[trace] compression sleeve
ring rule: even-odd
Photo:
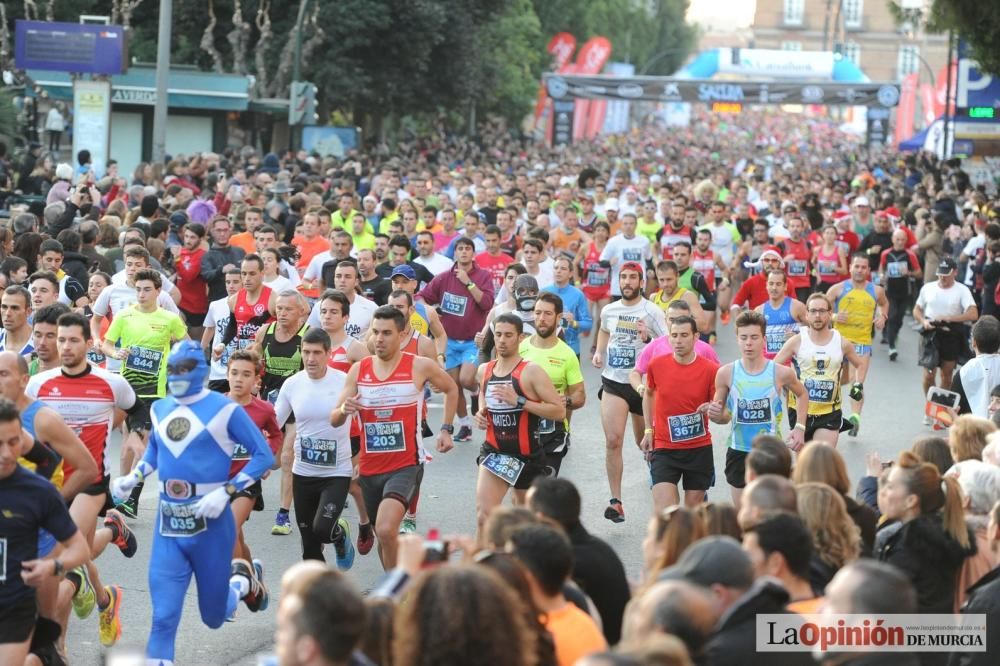
[[[46,479],[50,479],[57,469],[62,459],[59,454],[37,440],[35,440],[32,449],[24,455],[24,459],[35,464],[36,468],[36,473]]]
[[[237,328],[236,318],[231,313],[222,340],[222,345],[228,346],[236,336]]]
[[[260,430],[242,407],[237,406],[230,414],[227,431],[231,439],[242,444],[250,454],[251,458],[245,467],[233,477],[230,481],[240,492],[261,478],[265,472],[271,468],[274,462],[274,456]]]

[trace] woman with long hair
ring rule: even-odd
[[[798,512],[813,537],[814,554],[810,569],[810,582],[815,590],[822,591],[840,568],[859,557],[860,551],[860,531],[849,515],[843,498],[840,493],[825,483],[807,482],[796,486]]]
[[[845,462],[840,453],[833,447],[822,443],[814,442],[806,446],[799,454],[792,475],[792,480],[796,485],[808,482],[816,482],[823,483],[831,487],[840,494],[844,501],[848,514],[860,530],[862,545],[861,552],[862,556],[871,556],[878,524],[878,515],[871,507],[857,501],[849,496],[850,482]]]
[[[742,541],[742,531],[739,525],[738,514],[734,506],[726,502],[721,503],[708,501],[698,505],[695,510],[705,526],[708,536],[730,536],[738,541]]]
[[[655,581],[658,573],[676,563],[685,550],[693,543],[708,535],[706,526],[694,509],[678,505],[673,505],[652,516],[649,521],[646,536],[643,542],[644,567],[647,581]]]
[[[469,565],[448,565],[426,572],[408,593],[407,602],[398,609],[394,623],[393,666],[494,666],[499,663],[508,666],[534,666],[538,665],[537,632],[527,624],[525,606],[508,584],[495,573],[481,566]],[[485,631],[491,627],[503,631]]]
[[[35,232],[28,232],[20,235],[16,238],[13,250],[13,255],[21,258],[26,262],[29,276],[37,270],[37,261],[40,247],[43,241],[43,237],[39,234]]]
[[[279,293],[288,289],[295,289],[295,287],[289,279],[280,273],[280,266],[282,259],[280,251],[276,248],[265,248],[260,254],[263,264],[263,282],[275,293]]]
[[[903,451],[879,489],[879,505],[886,519],[900,521],[901,527],[885,541],[876,554],[878,559],[894,565],[906,573],[913,583],[918,595],[918,608],[921,613],[952,613],[958,573],[966,557],[975,553],[975,543],[965,522],[960,485],[954,477],[943,477],[932,463],[923,462],[912,452]]]
[[[397,607],[392,599],[369,597],[364,600],[367,611],[364,631],[358,650],[375,664],[379,666],[392,666],[392,655],[393,625]]]
[[[996,427],[990,420],[969,414],[965,414],[957,418],[949,430],[948,445],[951,455],[955,463],[967,460],[981,460],[983,450],[988,442],[989,435],[996,431]]]
[[[0,261],[12,255],[14,244],[14,235],[12,229],[6,226],[0,226]]]
[[[581,246],[573,262],[582,283],[582,290],[590,305],[593,321],[600,322],[600,316],[603,309],[610,301],[610,269],[600,264],[600,257],[610,237],[610,226],[604,220],[594,223],[591,241]],[[591,354],[596,351],[596,334],[593,334],[594,341],[592,345]]]

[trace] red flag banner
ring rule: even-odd
[[[577,56],[575,73],[588,76],[600,73],[611,54],[612,46],[609,40],[602,36],[596,36],[587,41],[581,48]],[[588,100],[577,100],[574,116],[574,139],[583,138],[587,131],[590,120],[589,116],[591,104]],[[599,121],[603,124],[603,113]]]
[[[576,38],[571,34],[564,31],[553,36],[548,44],[546,49],[553,59],[553,70],[559,72],[571,60],[576,47]],[[544,86],[540,85],[536,102],[534,117],[535,127],[537,127],[544,112],[548,100]]]

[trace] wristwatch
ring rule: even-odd
[[[224,487],[227,494],[232,498],[238,491],[237,487],[232,483],[227,483]]]
[[[522,409],[525,407],[527,400],[524,396],[518,396],[516,403],[517,408]]]
[[[470,289],[476,286],[474,282],[472,280],[464,285],[469,289]]]
[[[446,432],[453,435],[455,430],[454,424],[441,424],[440,429],[441,432]]]
[[[53,574],[55,577],[60,578],[64,575],[65,569],[63,565],[59,559],[54,559],[53,562],[54,563]]]

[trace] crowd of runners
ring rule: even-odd
[[[201,619],[213,629],[234,618],[240,601],[252,612],[264,612],[280,577],[276,646],[279,664],[686,664],[811,663],[810,653],[756,654],[754,614],[787,610],[870,614],[999,610],[1000,450],[989,444],[1000,399],[1000,202],[994,190],[973,185],[957,160],[865,150],[826,120],[748,111],[735,117],[696,113],[690,129],[649,127],[556,151],[497,134],[471,144],[437,136],[339,160],[235,150],[96,174],[85,151],[63,165],[33,146],[19,165],[0,158],[0,185],[8,205],[0,236],[0,664],[73,663],[66,626],[97,611],[100,643],[111,648],[122,635],[122,590],[114,559],[137,554],[133,519],[156,520],[148,561],[153,617],[146,644],[148,664],[172,664],[184,597],[194,576]],[[865,388],[874,354],[897,361],[905,327],[919,332],[922,391],[945,408],[900,416],[950,428],[885,465],[871,454],[855,500],[837,441],[865,432]],[[560,471],[572,449],[574,411],[599,408],[605,446],[608,501],[602,518],[646,534],[643,581],[629,583],[618,553],[581,526],[580,499],[606,490],[577,486]],[[436,473],[431,459],[463,444],[477,447],[476,535],[455,542],[419,536],[421,480]],[[298,535],[304,564],[268,574],[242,527],[263,505],[263,483],[280,489],[271,535]],[[653,519],[638,527],[623,503],[624,447],[638,446],[648,463]],[[377,557],[387,574],[362,599],[348,572],[358,557]],[[922,653],[920,663],[996,664],[997,653]],[[706,502],[708,488],[725,483],[732,503]],[[139,515],[142,492],[158,494],[155,516]],[[600,390],[586,391],[583,372],[588,364],[600,373]],[[736,338],[737,358],[719,358],[721,336]],[[830,663],[855,663],[856,655],[820,655]],[[107,455],[116,434],[123,436],[119,460]],[[1000,640],[1000,618],[990,618],[989,639]],[[349,502],[359,515],[354,526],[342,514]],[[443,408],[428,420],[429,400]],[[713,442],[712,422],[727,436]]]

